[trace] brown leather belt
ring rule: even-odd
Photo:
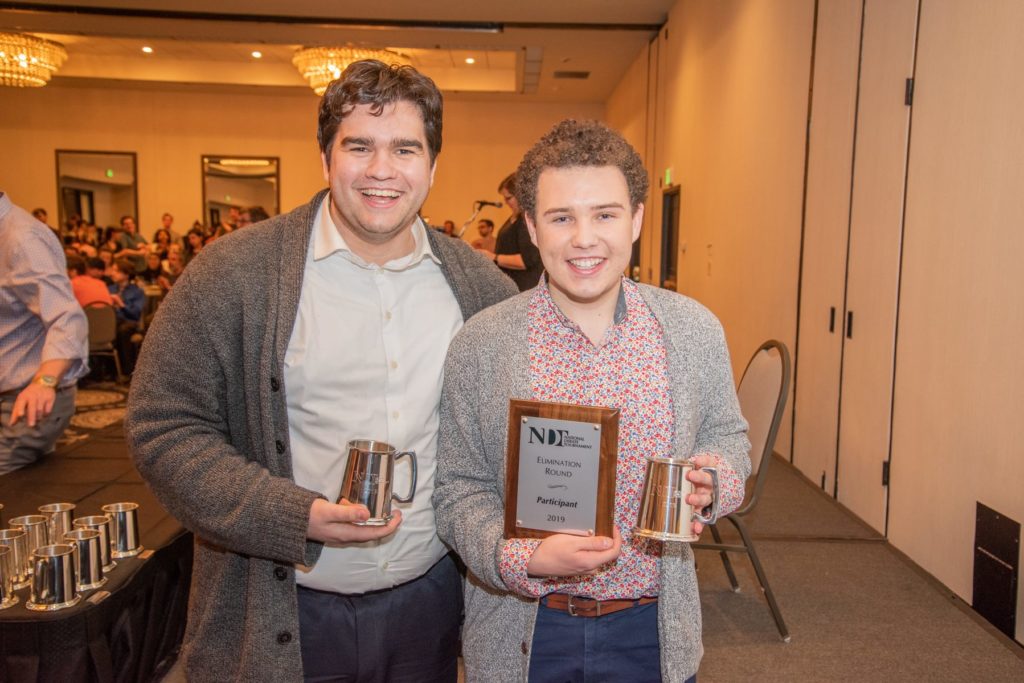
[[[541,604],[548,608],[567,613],[572,616],[585,617],[599,617],[641,605],[645,605],[657,602],[658,597],[642,597],[638,599],[622,599],[598,600],[557,593],[551,593],[541,600]]]

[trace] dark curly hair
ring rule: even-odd
[[[549,168],[590,167],[615,166],[622,172],[628,188],[632,210],[636,211],[647,195],[649,184],[647,172],[638,153],[621,135],[598,121],[581,121],[567,119],[557,124],[526,153],[516,172],[516,189],[515,196],[523,213],[536,219],[536,196],[539,177],[544,170]]]
[[[443,102],[442,95],[432,80],[412,67],[403,65],[389,65],[377,60],[360,60],[349,65],[339,78],[330,83],[322,98],[320,105],[317,138],[321,150],[329,162],[331,153],[331,146],[341,122],[357,105],[370,105],[370,112],[378,117],[386,106],[405,100],[418,107],[423,120],[430,161],[434,162],[441,149]]]

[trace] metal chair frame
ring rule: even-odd
[[[751,366],[760,353],[774,349],[778,351],[782,366],[780,387],[769,429],[760,453],[756,453],[757,445],[752,443],[752,449],[758,457],[758,469],[750,498],[745,504],[725,517],[738,530],[743,545],[723,543],[720,533],[714,524],[709,527],[715,543],[692,543],[693,548],[719,551],[726,572],[734,592],[738,592],[740,587],[728,555],[729,551],[746,553],[749,557],[783,642],[789,642],[791,638],[757,553],[752,539],[743,518],[755,508],[765,484],[768,470],[788,394],[791,374],[791,361],[786,345],[776,340],[769,340],[760,346],[749,362],[740,381],[741,388]]]
[[[116,314],[111,306],[104,304],[93,304],[84,309],[87,318],[89,329],[89,356],[111,356],[114,360],[118,383],[122,382],[124,377],[115,344],[117,331],[117,323]]]

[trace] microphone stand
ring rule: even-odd
[[[476,219],[484,206],[478,202],[474,202],[474,210],[471,216],[463,224],[455,237],[461,239],[468,228]]]

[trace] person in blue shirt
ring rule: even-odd
[[[111,267],[111,278],[114,282],[108,287],[112,297],[118,322],[116,344],[123,372],[128,375],[133,371],[137,354],[136,346],[131,339],[140,329],[140,324],[145,301],[145,295],[142,289],[133,283],[136,273],[133,263],[127,259],[117,259]]]

